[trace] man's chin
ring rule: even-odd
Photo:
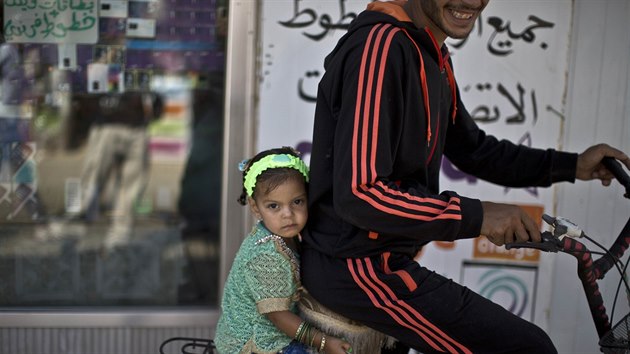
[[[465,39],[469,36],[472,29],[470,30],[464,30],[456,32],[454,31],[449,31],[451,32],[447,34],[449,38],[460,40],[461,39]]]

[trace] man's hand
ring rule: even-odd
[[[541,242],[541,234],[538,225],[519,207],[515,205],[487,202],[482,202],[483,212],[483,220],[481,230],[481,234],[485,236],[494,244],[498,246],[514,242],[524,242],[528,241],[537,242]]]
[[[585,180],[600,179],[603,186],[609,186],[614,177],[610,171],[604,167],[604,166],[601,162],[604,157],[609,156],[618,160],[630,170],[630,158],[625,153],[606,144],[599,144],[590,147],[580,154],[578,156],[576,172],[576,178],[580,180]]]

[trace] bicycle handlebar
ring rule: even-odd
[[[618,161],[611,157],[604,157],[602,160],[602,164],[609,170],[612,172],[615,177],[619,182],[621,184],[625,187],[625,197],[630,199],[630,178],[624,170],[622,166]]]
[[[606,254],[594,262],[594,264],[598,273],[597,275],[598,279],[602,279],[607,271],[614,266],[615,262],[621,258],[630,244],[630,217],[615,241]],[[605,157],[602,161],[605,167],[611,171],[620,184],[622,184],[625,188],[625,197],[630,199],[630,176],[625,171],[620,163],[612,157]]]
[[[530,242],[518,243],[510,243],[505,245],[506,249],[519,248],[533,248],[548,252],[561,252],[569,254],[575,257],[577,261],[577,270],[578,276],[581,281],[583,288],[596,329],[600,338],[611,329],[610,321],[607,315],[602,296],[598,286],[597,279],[603,276],[610,267],[602,272],[593,260],[591,251],[582,243],[571,237],[565,237],[561,238],[548,231],[542,233],[542,241],[539,243]],[[600,264],[607,267],[607,263]]]
[[[612,328],[604,305],[602,296],[597,283],[597,279],[602,279],[623,255],[630,244],[630,218],[609,250],[601,257],[593,261],[591,251],[582,243],[578,241],[567,231],[565,225],[558,221],[569,221],[565,219],[558,219],[544,215],[543,220],[553,226],[564,231],[551,233],[547,231],[542,233],[542,241],[538,243],[530,242],[505,244],[506,249],[517,248],[533,248],[548,252],[563,252],[574,256],[578,263],[578,276],[581,280],[595,326],[600,339]],[[630,178],[618,161],[610,157],[606,157],[601,161],[607,169],[611,171],[620,184],[625,187],[625,197],[630,199]]]

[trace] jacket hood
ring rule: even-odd
[[[366,10],[360,13],[350,26],[349,31],[350,32],[364,26],[371,26],[380,23],[390,23],[399,27],[407,26],[409,25],[415,28],[411,19],[404,10],[403,6],[407,1],[398,1],[384,2],[376,1],[368,4]]]
[[[369,3],[366,10],[360,13],[350,25],[348,31],[339,41],[334,49],[324,60],[324,67],[327,71],[329,63],[344,45],[347,40],[352,37],[354,33],[367,27],[372,27],[378,24],[389,24],[402,29],[409,39],[414,43],[419,55],[421,76],[423,77],[425,107],[430,107],[428,99],[428,85],[425,78],[422,73],[424,72],[424,65],[423,58],[425,55],[421,53],[419,48],[422,47],[427,55],[427,58],[431,58],[437,64],[441,71],[446,72],[451,90],[452,100],[452,118],[454,124],[457,110],[457,92],[455,79],[450,61],[448,49],[446,45],[439,45],[428,27],[418,28],[413,22],[402,6],[408,1],[404,0],[396,0],[385,2],[377,1]],[[430,141],[432,133],[430,123],[427,126],[427,142]],[[427,110],[427,116],[430,122],[430,115]]]
[[[436,62],[440,60],[446,60],[447,55],[442,55],[446,53],[446,47],[439,47],[432,34],[427,27],[420,29],[416,26],[403,8],[407,0],[396,0],[385,2],[376,1],[368,4],[366,10],[362,11],[349,26],[348,31],[339,41],[329,56],[331,58],[350,36],[355,32],[366,27],[371,27],[377,24],[387,23],[400,28],[404,28],[416,42],[426,49],[434,49],[429,51]],[[326,65],[329,60],[328,56],[324,64]]]
[[[407,1],[405,0],[396,0],[394,1],[385,2],[377,1],[367,4],[367,10],[379,12],[387,14],[393,17],[402,22],[413,22],[403,8]]]

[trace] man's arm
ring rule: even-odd
[[[501,245],[512,242],[521,242],[528,241],[539,242],[541,238],[539,229],[534,221],[517,206],[507,204],[486,202],[482,202],[483,208],[483,220],[481,234],[486,236],[491,242],[497,245]],[[618,160],[630,169],[630,158],[623,152],[606,144],[599,144],[590,147],[577,156],[576,178],[582,180],[590,180],[599,179],[604,186],[610,185],[614,176],[601,162],[604,157],[612,157]]]
[[[493,136],[487,134],[478,127],[458,95],[457,110],[457,115],[454,121],[449,124],[444,153],[457,168],[466,173],[489,182],[508,187],[547,187],[558,181],[575,182],[575,172],[577,161],[577,154],[549,149],[540,149],[514,143],[508,140],[500,140]]]
[[[438,174],[445,128],[447,103],[440,100],[449,92],[446,74],[439,70],[439,65],[431,54],[415,45],[400,26],[382,23],[359,28],[345,35],[325,61],[326,72],[319,84],[313,131],[313,142],[310,163],[309,206],[309,232],[305,234],[308,244],[337,256],[354,256],[376,252],[383,249],[414,253],[420,245],[436,240],[443,241],[477,237],[481,228],[482,208],[479,200],[461,197],[453,192],[439,193]],[[469,216],[464,221],[460,212],[468,209]],[[418,54],[422,52],[422,64]],[[431,38],[427,35],[427,46]]]
[[[318,156],[311,159],[313,181],[332,184],[334,191],[331,195],[335,213],[346,222],[358,228],[388,237],[403,237],[409,239],[410,243],[437,240],[447,241],[478,236],[481,225],[481,205],[478,200],[462,197],[452,192],[438,193],[435,174],[436,164],[433,149],[440,138],[437,118],[440,90],[422,87],[425,77],[418,70],[419,61],[417,49],[400,29],[379,25],[348,38],[343,48],[328,60],[326,77],[320,87],[320,99],[317,110],[328,116],[316,121],[314,148],[317,144]],[[432,67],[426,71],[426,82],[433,88],[447,83],[440,72]],[[471,214],[467,222],[462,219],[463,208]],[[373,34],[368,41],[360,35],[368,36],[369,31]],[[431,161],[430,174],[426,165]],[[426,62],[433,59],[426,55]]]

